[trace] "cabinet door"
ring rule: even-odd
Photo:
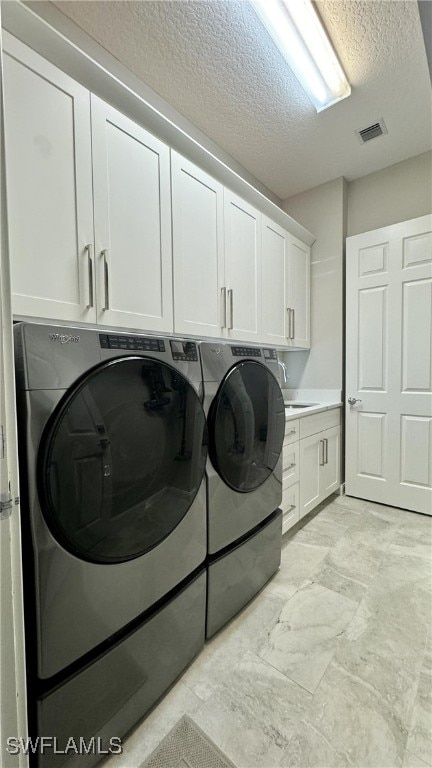
[[[287,231],[263,215],[262,220],[262,322],[261,341],[279,345],[288,345],[288,314],[286,296],[289,241]]]
[[[260,340],[261,308],[261,213],[225,188],[224,193],[225,262],[225,276],[227,292],[228,337],[238,340],[252,341],[256,342]]]
[[[324,441],[324,464],[320,467],[321,472],[320,481],[321,499],[325,499],[329,495],[337,490],[340,485],[340,464],[341,460],[340,447],[340,427],[336,426],[319,434]]]
[[[223,248],[223,187],[208,175],[176,153],[171,151],[173,242],[174,304],[174,329],[176,333],[216,337],[222,337],[226,322],[225,290],[223,290],[224,267]]]
[[[95,321],[92,251],[93,233],[90,110],[90,95],[88,91],[12,36],[4,32],[4,73],[5,131],[8,220],[11,262],[12,308],[15,316],[28,316],[70,321]]]
[[[300,441],[300,517],[302,517],[312,510],[321,501],[321,496],[320,475],[324,460],[324,444],[322,438],[322,432],[311,436]]]
[[[281,508],[283,513],[282,524],[282,535],[293,526],[299,519],[299,484],[297,483],[282,491],[282,499]]]
[[[295,442],[290,444],[284,444],[282,454],[282,484],[284,489],[299,481],[299,441]]]
[[[290,236],[287,285],[288,306],[291,310],[291,322],[288,334],[290,338],[289,344],[294,347],[305,348],[310,348],[310,248],[298,239]]]
[[[169,148],[138,125],[92,94],[92,123],[94,191],[95,241],[97,279],[98,321],[114,326],[154,331],[172,331],[171,205],[170,195]]]

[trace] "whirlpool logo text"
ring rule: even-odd
[[[80,343],[80,335],[72,336],[74,335],[54,333],[49,335],[52,342],[57,342],[62,344],[75,343]]]

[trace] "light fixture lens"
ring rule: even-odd
[[[297,78],[313,102],[318,112],[350,95],[351,89],[318,16],[310,0],[250,0],[253,7]]]

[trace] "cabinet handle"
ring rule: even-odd
[[[108,249],[104,249],[100,252],[103,259],[104,265],[104,291],[105,299],[104,304],[103,311],[109,310],[110,306],[109,297],[109,280],[108,255]]]
[[[328,439],[326,438],[324,439],[325,449],[325,459],[324,463],[327,464],[328,464]]]
[[[324,457],[324,440],[320,440],[320,466],[322,466],[325,464]]]
[[[296,429],[295,428],[286,433],[286,435],[287,437],[293,435],[297,434],[296,433]]]
[[[288,467],[287,466],[285,471],[289,470],[296,467],[296,463],[291,463]]]
[[[87,308],[89,309],[94,307],[94,298],[93,275],[93,244],[88,244],[84,247],[87,253],[88,263],[88,301]]]
[[[291,309],[292,315],[291,333],[291,337],[290,337],[293,341],[295,338],[295,309]]]
[[[287,509],[285,514],[286,514],[292,511],[296,508],[296,505],[295,504],[291,504],[289,508]]]
[[[286,335],[287,339],[291,339],[291,310],[288,306],[286,309],[287,313],[287,318],[288,326],[287,333]]]
[[[221,316],[223,313],[223,323],[221,323],[221,328],[224,329],[227,327],[227,307],[226,302],[227,298],[226,296],[227,290],[226,292],[226,287],[222,287],[221,290],[221,303],[222,307],[221,312]]]
[[[233,329],[233,289],[228,289],[227,294],[230,306],[230,324],[228,327],[229,331]]]

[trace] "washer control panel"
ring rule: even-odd
[[[232,346],[232,356],[262,357],[261,349],[253,347],[236,346]]]
[[[198,361],[198,357],[197,346],[195,342],[186,341],[170,340],[171,351],[173,360],[182,361]]]
[[[105,349],[115,349],[133,351],[142,351],[165,352],[165,342],[161,339],[136,336],[105,334],[99,334],[100,346]]]

